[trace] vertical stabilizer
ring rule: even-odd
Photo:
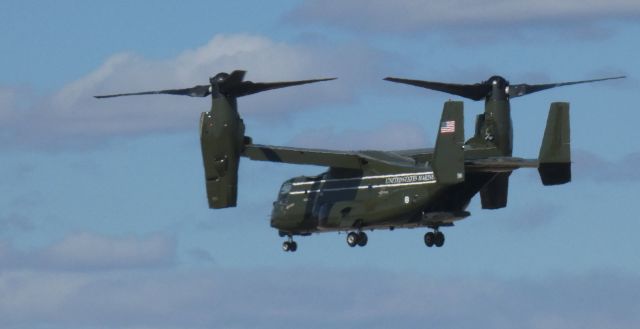
[[[539,167],[538,169],[543,185],[557,185],[566,183],[571,181],[570,131],[569,114],[569,103],[565,102],[553,102],[550,107],[548,118],[539,156]]]
[[[496,174],[494,178],[480,190],[481,202],[482,209],[498,209],[503,208],[507,206],[508,199],[508,195],[509,179],[511,172],[502,172]]]
[[[452,184],[463,182],[465,177],[464,162],[464,132],[463,109],[463,102],[459,101],[446,101],[440,122],[432,164],[436,178],[439,183]]]

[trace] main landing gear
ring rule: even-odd
[[[282,246],[283,251],[288,252],[295,252],[297,249],[297,243],[294,241],[293,240],[291,236],[289,236],[288,240],[283,243]]]
[[[434,232],[430,232],[426,233],[424,237],[424,241],[427,247],[432,247],[435,245],[436,247],[440,247],[444,246],[445,238],[444,234],[437,229],[435,229]]]
[[[361,247],[363,247],[367,244],[368,240],[367,234],[364,232],[361,231],[357,232],[352,232],[348,233],[347,238],[347,243],[350,247],[354,247],[357,245]]]

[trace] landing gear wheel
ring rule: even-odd
[[[445,241],[445,237],[443,233],[441,232],[436,232],[435,235],[435,240],[434,242],[436,247],[441,247],[443,246]]]
[[[295,252],[297,249],[297,244],[296,242],[292,240],[288,240],[288,241],[283,242],[282,247],[283,251],[288,252]]]
[[[347,243],[350,247],[354,247],[358,244],[359,240],[359,238],[358,234],[354,232],[350,232],[347,236]]]
[[[433,232],[429,232],[425,234],[424,239],[425,245],[428,247],[433,247],[435,244],[435,235]]]
[[[366,246],[367,242],[368,242],[368,238],[366,233],[364,232],[359,232],[358,235],[358,243],[357,241],[358,246],[362,247]]]

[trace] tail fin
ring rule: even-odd
[[[432,164],[436,178],[439,183],[452,184],[463,182],[465,170],[464,165],[464,135],[463,102],[459,101],[446,101],[440,122]]]
[[[565,102],[556,102],[551,104],[539,157],[539,167],[538,169],[543,185],[557,185],[566,183],[571,181],[570,133],[569,112],[569,103]]]

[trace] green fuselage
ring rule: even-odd
[[[349,178],[334,178],[328,173],[313,177],[299,177],[288,180],[283,184],[273,210],[272,219],[272,226],[283,232],[301,234],[322,231],[346,230],[355,227],[389,226],[407,224],[420,213],[425,202],[438,190],[433,172],[429,167],[411,173],[366,175]]]
[[[377,173],[348,178],[335,178],[329,172],[313,177],[296,177],[285,182],[282,186],[272,211],[271,226],[279,230],[282,235],[304,235],[316,232],[331,231],[346,231],[356,229],[389,229],[425,226],[434,228],[451,225],[454,221],[469,216],[465,211],[472,197],[488,182],[492,179],[494,174],[470,174],[464,183],[448,185],[438,183],[430,166],[424,166],[412,172],[396,174],[385,174]]]

